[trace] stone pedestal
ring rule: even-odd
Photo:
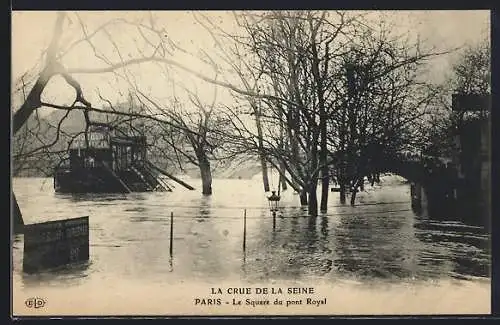
[[[422,194],[423,190],[421,185],[418,183],[411,183],[410,191],[411,197],[411,205],[412,209],[416,214],[420,215],[422,212]]]
[[[481,197],[480,204],[482,212],[482,217],[485,222],[489,225],[491,221],[491,168],[490,131],[490,121],[488,120],[481,125],[481,158],[480,187]]]

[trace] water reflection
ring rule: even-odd
[[[89,275],[89,270],[92,263],[90,262],[85,262],[61,267],[50,270],[46,270],[42,272],[30,274],[26,273],[22,273],[22,278],[24,287],[35,287],[40,286],[41,283],[51,286],[70,285],[81,284]]]
[[[335,247],[338,257],[335,262],[340,273],[347,273],[354,277],[365,278],[376,278],[387,279],[408,277],[412,275],[412,263],[408,263],[411,259],[411,253],[414,249],[418,249],[412,239],[411,234],[412,230],[410,224],[405,224],[405,219],[402,215],[393,218],[389,215],[381,215],[357,216],[342,216],[333,236],[336,242]]]
[[[197,278],[205,278],[208,274],[210,278],[219,279],[223,279],[229,274],[234,273],[235,261],[227,264],[227,257],[233,255],[231,251],[235,233],[234,225],[237,218],[233,211],[228,210],[223,213],[219,213],[215,216],[212,211],[214,211],[212,198],[208,196],[200,196],[197,198],[193,198],[190,203],[199,208],[185,209],[181,214],[175,215],[174,246],[175,244],[174,255],[175,265],[183,265],[182,272],[186,272]]]
[[[198,204],[200,208],[199,209],[199,215],[201,218],[205,217],[209,217],[211,214],[211,209],[210,211],[211,205],[211,197],[209,196],[204,195],[202,196],[201,196]]]
[[[109,202],[125,200],[129,199],[136,200],[140,200],[145,198],[140,196],[135,195],[117,194],[104,194],[82,193],[69,194],[63,193],[54,193],[55,197],[62,200],[68,200],[72,202],[92,201],[95,202]]]
[[[327,241],[328,231],[325,227],[326,218],[322,218],[322,230],[318,233],[318,218],[312,217],[304,217],[303,209],[292,208],[284,210],[283,218],[278,218],[275,231],[271,228],[272,216],[262,212],[262,220],[252,238],[251,249],[247,255],[247,264],[245,276],[247,280],[256,281],[268,278],[286,278],[291,279],[311,275],[324,275],[331,270],[332,262],[328,255],[332,252],[326,245]]]
[[[417,219],[415,223],[415,235],[421,242],[426,244],[425,249],[421,253],[423,266],[440,264],[447,264],[446,272],[451,276],[456,278],[479,277],[486,277],[490,276],[490,238],[484,228],[477,226],[471,226],[455,221],[439,221],[428,219]]]
[[[129,206],[125,205],[123,212],[130,216],[130,221],[135,222],[160,221],[160,222],[165,220],[162,218],[156,218],[149,213],[148,205],[146,203],[144,199],[140,199],[136,201],[135,200],[133,205]]]
[[[262,220],[259,226],[258,235],[253,238],[253,249],[247,256],[246,276],[250,279],[272,278],[323,277],[328,274],[365,281],[381,280],[388,281],[409,281],[449,276],[456,277],[459,273],[462,277],[489,277],[489,238],[481,227],[472,227],[456,221],[454,228],[441,221],[423,223],[409,209],[392,209],[388,205],[384,209],[391,212],[374,211],[380,208],[372,204],[370,207],[342,208],[338,214],[333,213],[314,217],[302,217],[302,209],[287,209],[280,221],[276,233],[269,234],[270,224]],[[438,233],[431,229],[437,225],[444,229]],[[346,209],[352,209],[352,214],[345,213]]]
[[[298,198],[290,193],[282,193],[282,207],[275,219],[270,213],[265,196],[257,193],[261,185],[253,181],[218,180],[217,196],[204,196],[193,191],[162,193],[135,193],[131,195],[58,195],[40,190],[29,182],[23,183],[18,200],[28,223],[43,220],[48,216],[61,219],[81,215],[90,215],[91,262],[82,269],[71,269],[40,275],[36,277],[22,275],[22,236],[14,236],[14,276],[25,284],[80,284],[97,279],[150,279],[160,283],[199,279],[216,282],[231,277],[240,277],[250,282],[266,280],[323,279],[334,281],[347,278],[367,282],[391,281],[402,282],[435,278],[457,278],[490,277],[490,237],[483,227],[471,225],[459,220],[435,220],[424,215],[418,216],[410,210],[409,184],[395,184],[360,194],[360,205],[355,207],[338,205],[338,198],[332,197],[328,213],[315,217],[308,217],[306,208],[295,207]],[[243,207],[247,207],[246,252],[243,251]],[[172,255],[170,251],[170,212],[174,213]]]

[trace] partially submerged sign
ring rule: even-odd
[[[24,272],[31,273],[70,264],[88,261],[89,257],[89,225],[88,216],[83,217],[39,223],[25,225],[24,230],[24,245],[23,268]]]
[[[452,94],[452,111],[491,111],[491,99],[490,95],[486,94],[485,95],[479,94]]]

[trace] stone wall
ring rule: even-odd
[[[459,166],[460,166],[459,180],[457,203],[461,206],[460,210],[486,225],[488,225],[490,220],[490,206],[491,200],[490,196],[491,184],[490,137],[490,121],[486,118],[472,120],[466,123],[460,130],[460,134],[455,156],[458,157]]]

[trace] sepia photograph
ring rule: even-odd
[[[491,61],[490,10],[416,10],[66,11],[11,11],[11,317],[36,316],[127,316],[412,315],[486,315],[491,313]]]

